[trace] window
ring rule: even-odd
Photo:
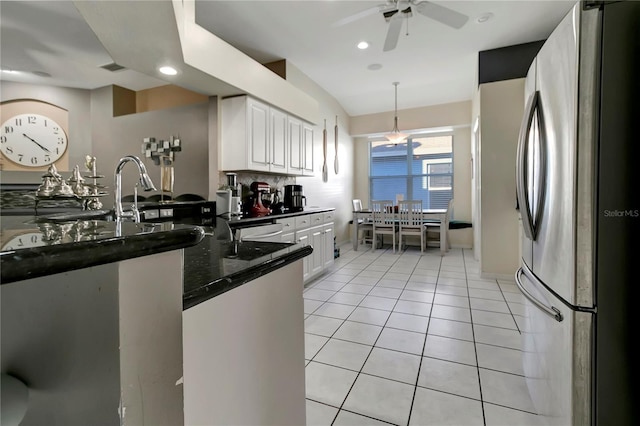
[[[441,135],[435,136],[415,135],[408,138],[404,143],[392,144],[385,140],[370,141],[370,173],[369,177],[371,200],[385,199],[396,200],[396,195],[401,194],[404,199],[421,199],[425,208],[445,209],[453,195],[453,176],[452,135]]]

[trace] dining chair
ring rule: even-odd
[[[428,237],[429,233],[437,233],[439,236],[437,242],[444,238],[445,243],[445,247],[447,251],[450,249],[449,234],[449,227],[452,210],[453,199],[450,199],[448,203],[445,218],[445,234],[440,236],[440,221],[435,221],[425,222],[426,234],[426,241],[428,244]]]
[[[375,200],[371,202],[371,206],[373,222],[373,237],[374,241],[377,241],[378,236],[388,235],[392,235],[392,243],[393,251],[395,254],[396,248],[396,236],[398,233],[398,225],[395,217],[394,208],[394,202],[391,200]],[[375,251],[375,243],[371,249]]]
[[[421,253],[424,253],[424,248],[427,228],[424,226],[423,213],[422,214],[423,207],[422,200],[404,200],[398,202],[399,241],[399,249],[402,249],[402,236],[420,236],[420,243]]]
[[[356,227],[356,232],[358,243],[362,242],[364,244],[371,243],[373,246],[373,223],[371,218],[361,218],[357,218],[357,224],[355,220],[353,224]],[[362,201],[359,199],[353,199],[353,212],[360,212],[363,210]],[[360,237],[360,231],[362,231],[362,240]]]

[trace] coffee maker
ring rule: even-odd
[[[303,211],[303,199],[306,207],[306,198],[303,194],[303,189],[302,185],[284,185],[284,205],[286,209],[290,212],[296,212]]]

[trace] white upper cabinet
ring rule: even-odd
[[[289,156],[290,160],[289,167],[289,173],[297,175],[313,175],[313,149],[314,133],[312,125],[297,118],[290,116],[288,128],[289,130]]]
[[[270,108],[270,124],[271,146],[270,172],[288,173],[287,148],[287,114],[274,108]]]
[[[302,140],[303,148],[303,162],[302,166],[303,170],[303,175],[313,175],[313,158],[314,138],[314,134],[313,127],[310,123],[303,122],[303,128],[302,126],[303,136],[303,142]]]
[[[222,113],[220,150],[222,170],[250,170],[295,175],[309,175],[313,173],[313,129],[311,125],[274,107],[245,95],[222,99],[221,104]]]
[[[288,132],[289,154],[289,173],[297,175],[303,175],[303,160],[302,156],[303,150],[302,127],[302,122],[295,117],[289,116],[288,119]]]

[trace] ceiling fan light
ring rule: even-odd
[[[386,135],[385,136],[389,142],[396,144],[402,142],[410,135],[399,132],[393,132]]]

